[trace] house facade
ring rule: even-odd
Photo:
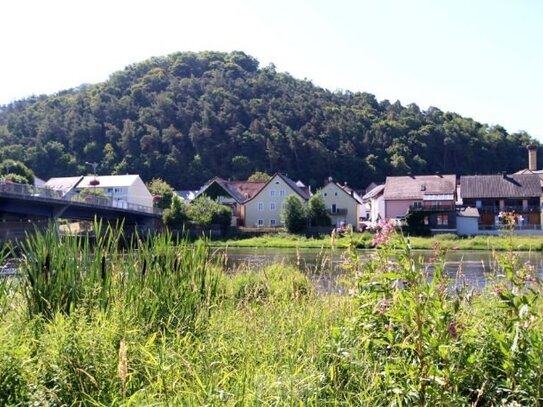
[[[367,217],[369,222],[376,223],[385,219],[385,210],[384,191],[385,185],[384,184],[380,185],[376,185],[367,192],[362,198],[366,208]]]
[[[341,185],[334,182],[328,182],[320,192],[326,205],[329,210],[329,213],[333,226],[340,227],[350,225],[356,230],[360,229],[360,222],[366,218],[366,214],[362,199],[360,195],[346,185]]]
[[[462,201],[464,206],[470,206],[479,210],[480,218],[479,226],[481,230],[491,230],[503,226],[503,214],[507,212],[515,214],[518,228],[525,229],[541,229],[542,186],[539,174],[529,173],[517,174],[462,176],[460,180]]]
[[[245,226],[250,227],[276,227],[283,226],[283,223],[281,214],[284,201],[289,195],[296,195],[304,204],[310,197],[310,193],[307,189],[280,173],[276,173],[256,194],[244,203]]]
[[[106,196],[110,198],[114,206],[126,208],[130,205],[136,205],[144,207],[153,207],[153,197],[147,188],[145,184],[138,175],[112,175],[108,176],[91,176],[69,177],[51,178],[45,185],[53,189],[61,191],[67,199],[71,199],[85,189],[93,189],[101,192]]]
[[[423,225],[433,231],[456,231],[456,175],[451,174],[447,175],[435,174],[437,175],[407,176],[387,177],[383,195],[385,206],[385,219],[391,219],[403,217],[410,212],[416,212],[420,214]]]

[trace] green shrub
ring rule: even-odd
[[[25,341],[15,338],[12,333],[1,330],[0,333],[0,405],[5,406],[9,406],[24,405],[28,403],[30,396],[30,385],[29,387],[30,378],[28,373],[25,369],[30,352],[25,345]]]
[[[271,265],[258,272],[252,271],[241,272],[232,277],[232,296],[239,301],[244,302],[261,302],[267,300],[288,300],[306,297],[312,292],[312,284],[306,276],[295,268],[281,265]]]

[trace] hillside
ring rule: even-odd
[[[214,175],[241,180],[257,170],[269,172],[281,171],[318,187],[329,176],[362,188],[370,182],[383,180],[386,175],[433,173],[494,173],[500,171],[514,171],[527,166],[526,145],[535,141],[526,133],[510,134],[500,126],[491,127],[453,113],[446,113],[434,107],[422,112],[416,104],[402,106],[399,102],[379,101],[369,93],[332,92],[277,71],[274,66],[260,67],[257,60],[241,52],[224,53],[205,52],[201,53],[179,53],[134,64],[112,75],[106,82],[15,102],[0,108],[0,159],[11,158],[23,161],[41,178],[88,173],[85,162],[100,162],[99,173],[106,174],[140,173],[145,181],[159,176],[178,189],[195,188]]]

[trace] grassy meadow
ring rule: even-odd
[[[438,241],[443,248],[466,250],[494,250],[501,251],[508,250],[512,241],[514,251],[543,251],[543,238],[539,236],[513,236],[507,235],[460,237],[454,234],[443,234],[430,237],[410,237],[409,241],[413,249],[420,249],[431,250]],[[328,248],[332,247],[345,248],[351,244],[353,237],[346,235],[332,238],[328,235],[314,236],[307,236],[284,233],[276,233],[256,237],[233,239],[222,241],[214,241],[210,243],[215,246],[244,247],[296,248]],[[374,234],[367,232],[353,234],[359,248],[373,248]]]
[[[193,405],[260,406],[307,405],[537,405],[543,403],[543,327],[541,287],[534,265],[520,262],[510,249],[496,255],[501,265],[493,284],[478,292],[467,286],[451,287],[442,269],[447,247],[435,243],[431,267],[420,264],[404,237],[386,229],[378,236],[380,244],[370,260],[362,264],[355,249],[358,243],[355,237],[345,244],[344,265],[350,276],[349,295],[317,293],[311,281],[296,269],[278,264],[255,270],[240,270],[234,274],[225,272],[205,241],[173,243],[169,234],[133,239],[130,249],[118,249],[119,231],[97,227],[96,243],[84,238],[60,236],[53,230],[30,236],[19,245],[20,277],[0,279],[0,405],[85,406]]]

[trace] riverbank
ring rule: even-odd
[[[335,247],[343,250],[353,244],[358,248],[373,248],[372,241],[375,235],[368,233],[356,233],[352,236],[332,237],[328,235],[309,237],[284,233],[279,233],[255,237],[224,240],[215,240],[210,243],[218,247],[257,247],[280,248],[328,248]],[[543,251],[543,238],[539,236],[510,236],[506,235],[494,236],[478,236],[462,238],[452,234],[445,234],[432,237],[409,237],[412,249],[431,250],[438,244],[444,249],[463,250],[493,250],[502,251],[512,249],[516,251]]]
[[[0,405],[93,405],[97,406],[178,405],[437,405],[537,405],[543,396],[543,289],[534,266],[514,255],[498,256],[500,266],[493,282],[480,291],[464,286],[449,291],[440,249],[431,258],[432,278],[428,279],[428,262],[419,263],[405,239],[398,235],[380,236],[383,243],[367,261],[362,262],[357,250],[345,252],[343,263],[349,295],[319,293],[307,276],[295,267],[280,263],[227,274],[204,242],[172,244],[171,235],[157,235],[135,243],[136,247],[121,251],[117,249],[118,232],[107,231],[91,246],[87,238],[61,237],[53,231],[28,237],[21,247],[20,279],[0,278]]]

